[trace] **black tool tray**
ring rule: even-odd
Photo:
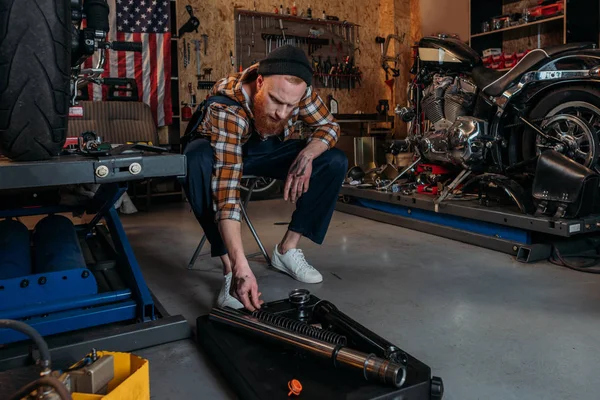
[[[401,388],[386,387],[376,382],[367,382],[360,373],[346,370],[336,370],[328,360],[321,360],[293,349],[287,349],[259,338],[246,335],[223,325],[211,322],[206,314],[197,318],[197,341],[221,372],[225,380],[241,399],[264,400],[288,398],[288,382],[293,379],[298,379],[304,388],[299,396],[291,396],[300,399],[388,399],[406,400],[439,399],[440,395],[431,397],[431,368],[408,354],[407,379]],[[298,309],[286,299],[264,304],[261,310],[298,320]],[[312,295],[306,306],[308,310],[308,322],[313,323],[310,319],[312,308],[320,299]],[[439,385],[434,378],[434,386]]]

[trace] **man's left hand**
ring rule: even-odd
[[[310,178],[312,173],[312,165],[313,157],[310,153],[300,152],[289,170],[284,189],[284,200],[286,201],[290,200],[293,204],[299,199],[302,194],[308,191]]]

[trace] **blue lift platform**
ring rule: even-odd
[[[16,278],[0,280],[0,318],[16,319],[26,322],[43,335],[49,344],[53,358],[78,358],[89,351],[92,347],[114,351],[130,351],[191,337],[191,328],[183,316],[168,314],[154,297],[147,286],[114,205],[126,190],[128,182],[161,177],[183,177],[186,172],[185,156],[176,154],[145,153],[140,150],[118,155],[99,157],[88,157],[73,155],[62,156],[52,160],[37,162],[14,162],[0,158],[0,219],[63,213],[93,214],[91,222],[76,227],[86,264],[79,268],[24,276]],[[0,329],[0,371],[27,365],[31,359],[31,348],[24,335],[11,330]],[[49,197],[38,194],[57,192],[64,185],[100,184],[93,198],[73,206],[66,206],[43,200]],[[40,199],[39,204],[29,202],[33,197]]]
[[[345,184],[340,191],[341,199],[336,206],[335,210],[371,219],[495,250],[514,256],[520,262],[533,262],[548,259],[551,254],[553,244],[569,242],[584,237],[596,236],[600,231],[600,214],[578,219],[554,219],[523,214],[518,208],[505,205],[483,204],[476,199],[464,201],[444,201],[436,208],[433,195],[416,193],[412,194],[395,193],[357,187]]]

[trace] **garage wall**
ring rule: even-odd
[[[324,10],[329,14],[360,25],[360,54],[356,53],[356,63],[361,69],[363,73],[362,87],[351,91],[343,90],[319,89],[320,96],[325,100],[331,91],[338,101],[340,113],[354,113],[358,111],[372,114],[379,99],[389,99],[392,110],[394,104],[405,97],[404,90],[408,78],[405,72],[395,82],[394,99],[389,88],[385,84],[385,75],[380,65],[380,46],[375,43],[375,36],[386,36],[391,33],[406,33],[409,39],[411,32],[411,4],[419,0],[382,0],[371,2],[359,0],[333,0],[319,3],[307,0],[297,0],[298,15],[310,5],[314,16],[320,16]],[[229,51],[234,51],[234,7],[250,10],[254,8],[254,2],[249,0],[239,0],[235,3],[223,0],[189,0],[189,2],[178,1],[178,17],[180,27],[188,18],[185,7],[188,3],[193,7],[194,13],[200,20],[199,32],[184,35],[185,39],[201,39],[201,34],[206,33],[209,37],[208,55],[202,58],[203,68],[213,67],[211,79],[215,80],[234,72],[230,62]],[[179,86],[182,99],[189,99],[187,86],[190,81],[195,88],[196,80],[194,55],[190,67],[183,69],[183,40],[179,40],[179,47]],[[257,11],[270,12],[275,3],[267,0],[257,0],[255,4]],[[410,41],[407,45],[397,49],[403,53],[402,71],[407,71]],[[197,91],[198,99],[206,97],[207,91]]]
[[[467,42],[469,38],[469,0],[420,0],[421,23],[421,27],[423,35],[429,35],[440,32],[459,35],[460,39]]]

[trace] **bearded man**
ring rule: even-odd
[[[310,63],[302,50],[292,46],[283,46],[270,53],[265,59],[241,72],[218,81],[212,89],[207,99],[195,113],[196,119],[184,151],[187,161],[187,173],[184,188],[194,213],[211,244],[211,256],[220,257],[223,265],[224,281],[217,299],[217,306],[257,310],[262,303],[256,279],[249,265],[242,246],[240,198],[239,185],[242,174],[285,180],[283,198],[297,205],[287,231],[281,241],[275,245],[272,256],[273,267],[304,283],[320,283],[323,279],[322,275],[308,263],[298,245],[302,235],[318,244],[323,243],[347,168],[347,159],[343,152],[334,147],[340,134],[339,126],[311,85],[313,73]],[[310,127],[311,134],[306,139],[292,139],[293,125],[299,119]]]

